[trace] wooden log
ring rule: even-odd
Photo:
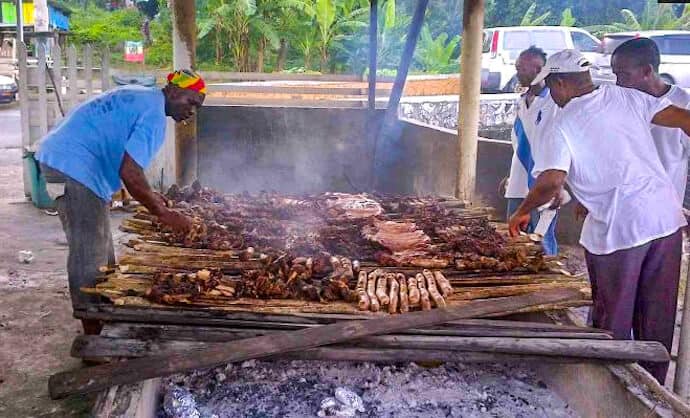
[[[261,335],[284,330],[276,328],[270,328],[270,324],[260,327],[252,328],[187,326],[179,325],[145,325],[116,323],[117,324],[106,324],[101,332],[101,336],[109,338],[116,338],[150,340],[185,340],[211,342],[221,342]],[[435,327],[431,328],[403,330],[399,335],[421,335],[471,337],[471,336],[484,337],[544,338],[600,339],[611,339],[611,335],[601,332],[541,331],[514,329],[471,328],[467,329],[452,327]],[[316,326],[312,324],[294,327],[298,329]]]
[[[137,418],[154,417],[159,407],[160,389],[160,379],[156,378],[132,384],[112,387],[105,391],[100,393],[96,400],[91,416],[95,418]]]
[[[365,321],[349,321],[295,331],[282,333],[279,338],[273,335],[262,336],[224,343],[220,346],[192,352],[183,352],[132,360],[114,365],[104,365],[68,372],[57,373],[49,378],[49,390],[51,398],[58,399],[73,394],[99,391],[111,386],[125,384],[147,379],[200,368],[217,366],[222,364],[312,348],[324,345],[340,343],[377,334],[385,334],[412,328],[436,325],[454,320],[470,318],[504,311],[521,309],[535,305],[566,301],[577,297],[577,293],[569,290],[558,290],[506,298],[470,302],[463,306],[387,317]]]
[[[407,348],[401,349],[369,348],[339,345],[315,348],[298,352],[286,353],[274,356],[269,356],[267,360],[291,359],[308,360],[347,361],[397,362],[412,361],[475,362],[501,362],[524,361],[560,362],[569,363],[605,362],[604,360],[578,357],[568,357],[553,355],[544,356],[456,350],[434,350]],[[164,355],[181,349],[188,350],[198,350],[223,345],[219,343],[214,343],[194,341],[159,341],[155,342],[131,339],[117,339],[94,336],[81,336],[76,338],[72,348],[72,356],[79,358],[105,358],[117,356],[131,358],[147,357],[155,355]],[[620,361],[607,359],[605,363],[615,363]]]

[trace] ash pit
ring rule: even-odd
[[[347,362],[296,361],[251,361],[167,378],[163,386],[164,395],[169,400],[174,388],[180,389],[194,400],[194,412],[186,416],[251,418],[278,417],[291,418],[325,416],[338,416],[319,413],[322,400],[333,396],[336,388],[343,387],[357,393],[363,399],[365,412],[340,416],[405,418],[426,417],[577,417],[577,413],[547,387],[532,370],[519,366],[495,364],[464,364],[448,363],[426,367],[413,363],[391,365]],[[161,405],[159,417],[170,417],[165,408]]]

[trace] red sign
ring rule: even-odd
[[[144,62],[144,53],[143,42],[127,41],[126,40],[125,45],[124,61],[129,62]]]

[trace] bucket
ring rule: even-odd
[[[55,208],[55,201],[48,196],[45,179],[40,174],[39,166],[34,156],[34,152],[29,152],[27,151],[24,156],[23,159],[24,166],[31,183],[31,200],[35,206],[42,209]]]

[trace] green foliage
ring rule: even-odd
[[[343,72],[362,75],[367,71],[369,50],[368,34],[369,0],[196,0],[198,33],[197,48],[197,65],[204,69],[243,71]],[[690,29],[690,6],[658,5],[655,0],[485,0],[485,26],[548,25],[585,26],[599,33],[626,30],[664,29]],[[126,40],[140,40],[143,15],[135,9],[105,11],[106,0],[60,0],[73,8],[71,41],[78,44],[107,44],[111,49],[115,63],[122,59],[122,43]],[[434,0],[429,3],[424,27],[417,46],[412,70],[439,73],[458,71],[459,38],[462,19],[462,0]],[[379,0],[378,69],[380,73],[394,73],[398,66],[416,1]],[[152,43],[146,52],[146,64],[170,69],[172,56],[172,26],[168,0],[158,0],[158,13],[150,24]]]
[[[118,49],[122,49],[125,41],[130,41],[141,40],[142,36],[140,32],[140,28],[143,21],[142,15],[135,9],[125,9],[109,12],[94,6],[89,6],[84,9],[76,9],[70,18],[71,31],[70,36],[70,40],[77,45],[81,45],[89,43],[96,45],[107,45],[111,50]]]
[[[653,0],[648,0],[644,9],[639,16],[629,9],[623,9],[620,11],[623,21],[610,24],[589,26],[591,27],[586,28],[596,34],[630,31],[655,30],[685,30],[690,29],[690,5],[687,5],[683,8],[681,16],[677,16],[673,6],[669,4],[660,4]]]
[[[457,73],[459,69],[458,53],[460,37],[456,36],[448,41],[448,34],[442,33],[434,38],[426,24],[422,29],[415,56],[415,60],[420,69],[428,73]]]
[[[535,12],[537,7],[537,3],[532,3],[525,13],[519,25],[522,26],[536,26],[543,25],[544,23],[549,17],[552,12],[548,11],[539,16],[535,17]]]
[[[166,0],[159,0],[159,13],[150,25],[152,44],[146,51],[146,62],[151,65],[162,68],[171,69],[172,65],[172,28],[171,13],[167,6]]]
[[[561,17],[560,26],[564,26],[571,27],[575,26],[576,22],[576,20],[574,16],[573,15],[572,10],[571,8],[567,8],[562,11]]]

